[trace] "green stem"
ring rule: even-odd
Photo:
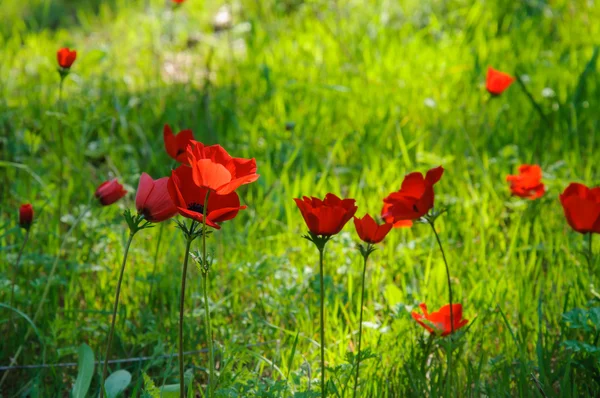
[[[325,333],[324,310],[324,266],[323,262],[324,248],[319,248],[320,272],[320,350],[321,372],[321,397],[326,398],[325,375],[326,372],[325,367]]]
[[[363,253],[364,261],[364,265],[362,275],[361,301],[360,307],[359,328],[358,353],[355,379],[353,397],[356,397],[357,390],[359,377],[359,369],[361,357],[362,326],[363,322],[363,307],[364,303],[365,283],[366,270],[367,266],[367,262],[369,255],[370,250],[372,245],[369,243],[364,254]]]
[[[58,237],[60,237],[60,223],[62,212],[63,193],[64,173],[64,140],[61,123],[59,118],[59,126],[58,130],[59,142],[59,175],[58,198],[57,217],[57,221]],[[62,95],[64,78],[62,74],[59,87],[59,96],[58,105],[59,111],[61,111],[62,105]]]
[[[449,293],[450,318],[451,330],[451,335],[454,331],[453,304],[453,297],[452,293],[451,280],[448,263],[445,254],[441,241],[437,232],[434,225],[434,221],[429,221],[435,236],[443,258],[446,270]],[[448,375],[447,388],[451,388],[452,376],[451,378],[452,370],[452,342],[449,338],[448,341],[449,346],[448,353]]]
[[[136,232],[132,231],[126,244],[122,263],[121,267],[116,291],[112,315],[111,326],[109,332],[107,346],[106,348],[102,375],[100,393],[100,398],[104,397],[104,382],[106,379],[108,367],[108,364],[114,331],[116,320],[118,307],[121,288],[124,273],[129,250],[131,243]]]
[[[588,238],[588,262],[590,270],[590,272],[592,272],[593,264],[593,250],[592,243],[593,235],[590,231]]]
[[[154,262],[152,274],[152,281],[148,297],[148,301],[149,303],[152,297],[152,295],[153,289],[156,283],[155,277],[156,277],[158,259],[159,251],[161,243],[164,227],[164,223],[161,223],[160,226],[159,230],[159,234],[157,243],[154,258]]]
[[[60,247],[56,256],[50,272],[46,279],[46,283],[42,297],[39,303],[31,323],[35,324],[39,317],[43,312],[43,306],[49,292],[52,280],[56,272],[61,253],[69,237],[75,228],[89,210],[91,201],[93,199],[93,195],[89,200],[87,206],[78,217],[64,236]],[[14,365],[17,361],[20,354],[23,348],[23,344],[21,344],[15,353],[15,354],[11,360],[10,366]],[[10,372],[7,369],[0,380],[0,387],[4,384]],[[23,341],[26,341],[34,330],[30,328],[24,337]]]
[[[451,333],[455,332],[454,331],[453,304],[453,297],[452,290],[450,273],[448,264],[442,244],[433,222],[430,221],[429,223],[431,226],[435,236],[442,255],[445,266],[446,271],[449,294],[450,317],[451,329]]]
[[[184,310],[184,306],[186,282],[187,267],[188,263],[190,247],[193,239],[190,235],[187,237],[181,282],[180,301],[179,324],[179,362],[180,384],[180,397],[185,398],[184,366],[183,343],[183,330]],[[193,222],[190,230],[193,232]]]
[[[16,281],[18,274],[18,270],[24,249],[28,241],[30,233],[30,229],[28,229],[27,228],[25,237],[21,247],[19,251],[18,256],[16,262],[14,266],[14,271],[11,290],[10,303],[11,308],[13,305],[14,296]]]
[[[203,285],[204,298],[206,330],[206,337],[209,350],[209,371],[207,387],[207,394],[208,398],[213,397],[213,381],[215,373],[214,351],[211,326],[211,320],[208,297],[208,276],[209,268],[206,247],[206,219],[207,215],[208,201],[210,190],[208,190],[206,195],[203,208],[203,220],[202,239],[203,255],[202,264],[204,272]]]

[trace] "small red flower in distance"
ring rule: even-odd
[[[30,227],[33,221],[34,212],[31,204],[22,204],[19,210],[19,223],[20,227],[29,230]]]
[[[173,2],[177,4],[181,4],[184,3],[185,0],[172,0]]]
[[[419,324],[431,333],[440,334],[442,336],[446,336],[452,333],[453,328],[455,332],[466,325],[469,321],[462,318],[462,304],[452,304],[452,322],[450,318],[450,305],[445,305],[436,312],[428,313],[426,304],[423,303],[418,306],[422,309],[423,314],[413,311],[411,315]],[[452,329],[452,323],[455,325]]]
[[[193,219],[201,223],[203,223],[204,203],[208,190],[206,187],[200,187],[193,183],[192,169],[187,166],[183,165],[174,170],[168,182],[168,187],[169,193],[179,213],[184,217]],[[207,208],[207,217],[206,224],[216,229],[220,229],[220,226],[215,223],[226,221],[235,218],[239,211],[245,209],[247,206],[241,206],[238,195],[234,192],[223,195],[211,192],[208,199]]]
[[[176,136],[173,132],[169,125],[165,124],[163,131],[163,136],[165,148],[170,157],[181,163],[187,164],[187,158],[186,147],[194,140],[193,131],[188,129],[180,131]]]
[[[506,73],[498,71],[491,67],[488,67],[487,71],[486,84],[486,88],[489,93],[494,96],[497,96],[503,93],[515,80],[513,77]]]
[[[399,221],[410,221],[418,219],[427,214],[434,204],[434,192],[433,187],[440,179],[444,171],[443,167],[439,166],[428,171],[425,177],[421,173],[417,172],[410,173],[405,177],[400,190],[391,194],[384,199],[384,211],[386,209],[385,204],[389,205],[386,211],[382,215],[386,221],[396,223]]]
[[[542,174],[541,166],[535,165],[521,165],[519,168],[519,175],[508,175],[506,179],[510,184],[510,189],[513,195],[533,200],[539,198],[545,194],[545,185],[541,182]]]
[[[234,191],[242,185],[256,181],[260,177],[256,172],[257,168],[255,159],[233,158],[219,145],[206,146],[199,142],[193,141],[187,149],[188,160],[193,172],[193,181],[197,186],[207,188],[221,195],[225,195]]]
[[[564,213],[568,223],[576,231],[582,233],[600,233],[600,187],[596,187],[591,189],[582,184],[576,183],[571,183],[560,196],[560,200],[563,207]]]
[[[72,65],[76,59],[77,54],[75,50],[71,50],[68,48],[62,48],[57,51],[57,60],[60,67],[65,69],[69,69]]]
[[[330,236],[334,235],[340,232],[344,226],[354,215],[358,208],[355,204],[355,199],[341,199],[332,193],[328,193],[323,200],[313,197],[304,197],[301,199],[294,199],[310,231],[315,235]]]
[[[139,214],[143,214],[146,220],[156,223],[164,221],[174,216],[178,211],[170,196],[168,189],[168,184],[169,176],[154,180],[146,173],[142,173],[140,178],[136,195],[136,208]]]
[[[374,244],[381,242],[389,232],[393,226],[393,225],[389,223],[385,223],[382,225],[378,225],[376,221],[367,213],[362,219],[354,217],[354,222],[357,233],[362,241],[367,243]]]
[[[95,195],[103,206],[107,206],[112,204],[116,202],[127,194],[127,192],[120,183],[118,183],[117,179],[112,179],[114,180],[107,181],[101,184],[96,190]]]

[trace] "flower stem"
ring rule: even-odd
[[[63,198],[64,170],[64,140],[62,128],[60,125],[61,123],[61,119],[59,119],[59,126],[58,130],[59,142],[59,149],[58,153],[59,159],[59,172],[58,195],[57,220],[57,225],[58,235],[56,235],[60,237],[60,225],[62,213]],[[61,76],[59,87],[58,111],[61,111],[63,106],[62,97],[64,77],[62,74]]]
[[[105,355],[103,368],[103,372],[101,382],[100,394],[100,398],[104,397],[104,382],[106,379],[108,367],[108,364],[114,331],[119,301],[121,287],[125,268],[129,250],[131,244],[136,231],[131,231],[128,240],[126,244],[122,263],[118,280],[113,309],[111,325],[109,332],[107,345]]]
[[[588,262],[590,270],[590,272],[591,272],[593,264],[593,250],[592,245],[593,235],[590,231],[588,238]]]
[[[14,266],[14,270],[11,289],[10,304],[11,308],[13,306],[16,281],[18,274],[18,270],[24,249],[29,239],[30,231],[29,227],[26,231],[25,237],[22,244],[20,249],[18,255],[16,262]],[[12,321],[13,314],[11,311],[11,323]],[[15,327],[16,329],[16,324]]]
[[[181,280],[180,301],[179,324],[179,362],[180,384],[180,397],[185,398],[184,366],[183,343],[183,330],[184,310],[184,306],[186,282],[187,267],[188,263],[190,247],[194,237],[188,236],[187,239]],[[193,229],[193,224],[196,222],[192,222],[192,231]]]
[[[148,304],[152,298],[152,294],[154,287],[156,283],[156,277],[158,258],[161,242],[165,223],[161,223],[160,225],[159,232],[154,258],[154,262],[152,274],[152,282],[150,286],[150,291],[148,297]]]
[[[442,244],[433,222],[429,221],[435,236],[442,255],[446,270],[449,293],[450,318],[451,328],[451,333],[455,332],[454,331],[453,304],[453,297],[452,290],[450,273],[448,264]]]
[[[362,275],[361,301],[360,307],[359,328],[358,353],[354,387],[353,397],[356,397],[359,375],[359,369],[361,357],[362,326],[363,320],[363,307],[364,303],[365,283],[366,270],[367,266],[367,262],[372,245],[368,244],[366,251],[363,253],[364,263]]]
[[[204,272],[203,279],[204,307],[205,306],[206,337],[209,350],[209,371],[207,387],[207,394],[208,398],[213,397],[213,381],[215,374],[214,349],[212,336],[210,311],[208,297],[208,279],[209,267],[206,248],[206,219],[207,215],[208,201],[210,190],[208,190],[204,201],[203,212],[202,247],[203,253],[202,264]]]
[[[319,248],[320,274],[320,349],[321,371],[321,397],[325,398],[327,391],[326,392],[325,375],[326,372],[325,367],[325,361],[324,357],[325,353],[325,333],[324,310],[324,264],[323,258],[324,252],[324,248]]]

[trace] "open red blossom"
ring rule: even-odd
[[[257,168],[255,159],[233,158],[219,145],[206,146],[199,142],[193,141],[187,149],[188,160],[193,170],[193,181],[197,186],[207,188],[219,194],[224,195],[232,192],[242,185],[256,181],[260,177],[256,172]]]
[[[390,214],[389,209],[393,206],[389,203],[384,202],[381,213],[381,216],[384,221],[389,224],[392,224],[394,228],[411,227],[413,224],[412,220],[401,220],[394,222],[394,217]]]
[[[143,214],[146,220],[156,223],[164,221],[174,216],[178,211],[169,194],[168,187],[168,183],[169,177],[165,177],[155,180],[146,173],[142,173],[139,183],[136,195],[136,208],[139,214]]]
[[[95,195],[103,206],[107,206],[114,203],[123,197],[127,194],[127,192],[120,183],[118,183],[117,179],[112,179],[114,180],[107,181],[101,184],[96,190]]]
[[[20,227],[29,230],[30,227],[33,221],[34,212],[31,204],[24,204],[20,207],[19,212],[19,223]]]
[[[423,314],[414,311],[410,314],[419,324],[431,333],[440,334],[442,336],[446,336],[452,333],[452,329],[456,331],[466,325],[470,321],[467,319],[462,319],[462,304],[452,304],[452,318],[453,322],[451,322],[450,311],[450,305],[445,305],[436,312],[428,313],[426,304],[423,303],[418,306],[421,308]],[[452,323],[454,327],[452,328]]]
[[[206,196],[209,191],[206,187],[200,187],[193,183],[192,169],[187,166],[183,165],[174,170],[168,182],[168,191],[179,213],[184,217],[193,219],[201,223],[203,222],[204,204]],[[216,229],[221,229],[217,223],[229,220],[235,218],[239,211],[246,208],[246,206],[241,206],[238,195],[234,192],[222,195],[214,192],[210,192],[206,210],[207,216],[206,224]]]
[[[389,232],[394,225],[389,223],[385,223],[382,225],[378,225],[376,221],[367,213],[362,219],[354,217],[354,222],[357,233],[359,235],[360,239],[367,243],[374,244],[381,242]]]
[[[506,179],[510,184],[510,188],[513,195],[533,200],[539,198],[545,194],[545,185],[541,182],[542,174],[541,166],[535,165],[521,165],[519,168],[519,175],[508,175]]]
[[[181,4],[184,3],[185,0],[172,0],[173,2],[177,4]]]
[[[407,175],[404,180],[399,191],[392,193],[384,199],[384,211],[382,215],[386,221],[396,223],[400,221],[409,221],[416,220],[427,214],[434,204],[434,192],[433,187],[440,179],[444,171],[443,167],[439,166],[428,171],[425,177],[420,172],[414,172]]]
[[[564,213],[568,223],[576,231],[582,233],[600,233],[600,187],[596,187],[591,189],[584,185],[579,183],[571,183],[560,196],[560,200],[563,207]]]
[[[332,193],[328,193],[323,200],[313,197],[304,197],[301,199],[294,199],[310,231],[314,234],[324,236],[331,236],[340,232],[344,226],[354,215],[358,208],[355,204],[355,199],[341,199]]]
[[[62,48],[57,51],[57,60],[60,67],[65,69],[69,69],[72,65],[76,59],[77,54],[75,50],[71,50],[68,48]]]
[[[503,93],[515,80],[513,77],[506,73],[498,71],[491,67],[488,67],[487,71],[486,84],[486,88],[489,93],[494,96],[497,96]]]
[[[164,144],[167,152],[170,157],[181,163],[188,164],[186,149],[189,144],[194,140],[193,131],[188,129],[180,131],[177,135],[175,135],[169,125],[165,124],[163,131]]]

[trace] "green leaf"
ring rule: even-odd
[[[106,393],[108,398],[115,398],[127,388],[131,381],[132,377],[128,371],[124,370],[118,370],[110,375],[106,380],[104,385]]]
[[[78,350],[78,373],[77,378],[73,387],[72,394],[72,398],[85,398],[86,395],[89,389],[94,372],[95,365],[94,358],[94,354],[91,348],[86,344],[81,344]]]

